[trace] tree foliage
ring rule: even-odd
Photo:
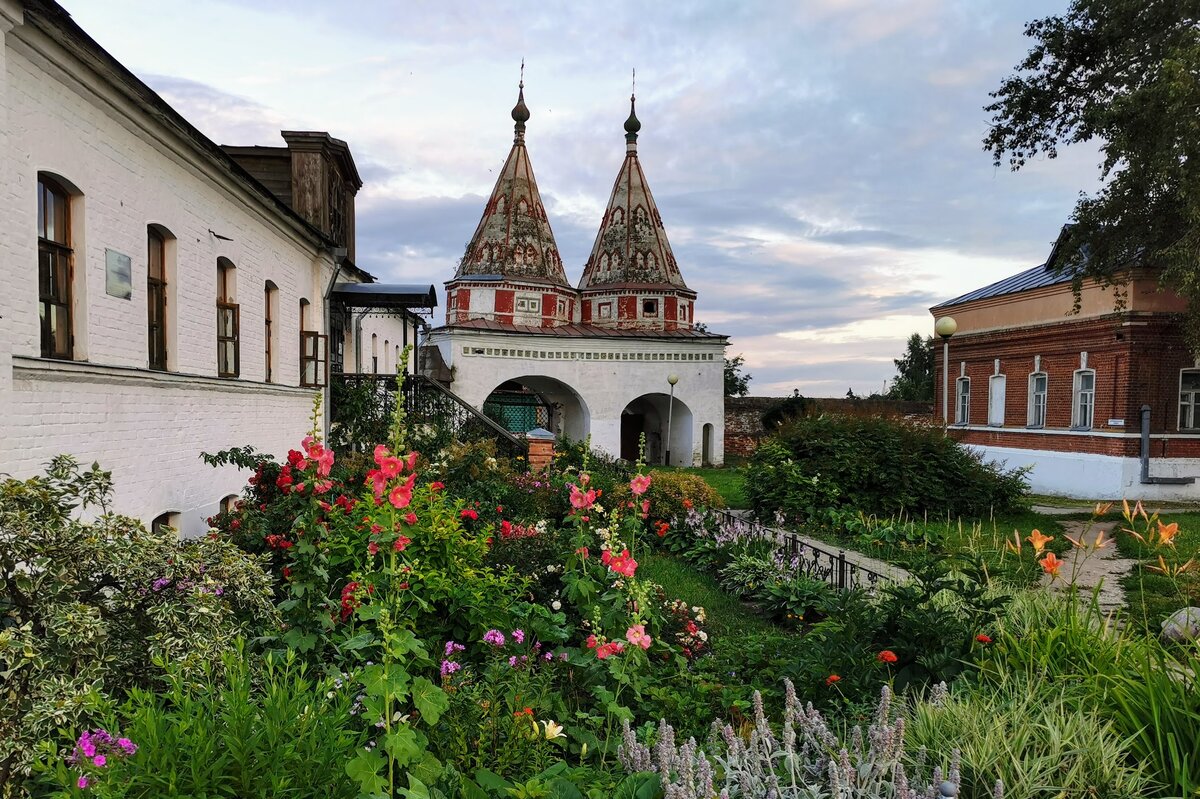
[[[743,374],[744,357],[740,354],[732,358],[725,358],[724,367],[724,390],[725,396],[737,397],[744,396],[748,393],[748,385],[753,376],[748,373]]]
[[[913,333],[907,341],[905,354],[899,359],[893,359],[897,370],[897,376],[887,394],[888,398],[897,400],[931,402],[934,397],[934,383],[935,357],[932,336],[923,337],[918,333]]]
[[[992,96],[993,125],[983,142],[998,166],[1006,162],[1015,171],[1037,157],[1055,158],[1060,146],[1097,140],[1103,155],[1099,170],[1105,185],[1093,195],[1082,194],[1073,213],[1073,228],[1051,266],[1073,276],[1077,293],[1084,278],[1095,278],[1105,285],[1121,285],[1124,273],[1135,263],[1160,268],[1161,283],[1188,299],[1187,332],[1195,350],[1200,338],[1200,176],[1200,0],[1073,0],[1066,13],[1029,22],[1024,33],[1037,43]]]

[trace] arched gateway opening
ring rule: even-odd
[[[674,398],[672,406],[669,394],[653,393],[643,395],[630,402],[621,413],[620,456],[632,462],[637,459],[640,439],[643,434],[646,439],[646,462],[652,464],[663,464],[679,466],[691,466],[693,462],[692,413],[689,407],[678,398]]]
[[[483,412],[511,432],[521,434],[537,428],[549,430],[559,437],[575,441],[585,439],[590,430],[590,413],[582,398],[569,386],[555,379],[542,376],[523,376],[501,383],[488,396],[483,405]]]

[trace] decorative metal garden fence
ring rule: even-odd
[[[713,514],[718,516],[725,538],[732,540],[746,540],[769,541],[774,543],[778,561],[790,564],[795,573],[824,582],[841,590],[864,590],[873,594],[883,583],[892,581],[892,577],[875,571],[848,558],[845,550],[840,549],[835,552],[816,546],[794,533],[771,528],[724,510],[711,510]]]

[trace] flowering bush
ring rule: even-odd
[[[124,690],[149,683],[160,673],[160,662],[173,661],[188,669],[198,668],[239,636],[255,637],[274,627],[270,582],[259,561],[219,538],[180,541],[173,530],[147,531],[138,520],[105,513],[111,490],[109,474],[94,466],[85,472],[68,456],[53,459],[44,477],[0,482],[0,672],[0,783],[5,796],[20,787],[34,742],[53,740],[55,729],[83,726]],[[93,506],[102,512],[92,521],[81,521],[75,513]]]

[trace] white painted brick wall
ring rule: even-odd
[[[331,274],[331,261],[257,198],[195,154],[189,145],[130,104],[114,88],[28,25],[6,33],[0,70],[0,379],[0,472],[23,477],[37,472],[53,455],[66,452],[114,471],[117,510],[149,521],[166,510],[181,513],[184,533],[197,534],[222,497],[239,491],[246,475],[204,466],[198,453],[247,444],[282,457],[308,430],[312,391],[299,388],[299,301],[310,300],[311,330],[323,327],[322,294]],[[76,358],[87,363],[56,363],[39,359],[36,216],[36,178],[42,170],[61,176],[83,193],[75,199]],[[147,225],[163,225],[176,239],[168,280],[175,323],[167,334],[173,375],[148,372],[146,320]],[[216,300],[218,256],[236,264],[236,298],[241,306],[241,381],[216,379]],[[273,385],[264,384],[264,281],[272,280],[280,289]],[[133,297],[128,301],[105,294],[105,248],[132,256]],[[233,240],[218,240],[209,230]]]

